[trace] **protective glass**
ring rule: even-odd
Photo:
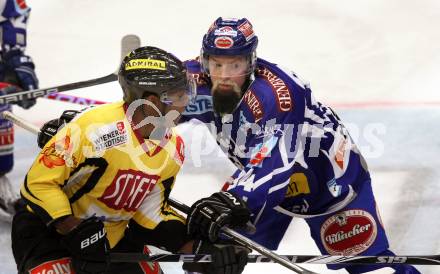
[[[228,78],[235,77],[246,76],[252,73],[254,68],[253,63],[253,56],[246,55],[232,56],[216,56],[205,56],[203,62],[206,70],[211,77],[215,77]]]
[[[196,97],[197,93],[197,86],[196,82],[194,78],[188,75],[186,87],[178,88],[173,89],[162,93],[160,97],[161,102],[168,105],[179,107],[184,107],[195,102]]]

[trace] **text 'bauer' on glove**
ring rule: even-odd
[[[108,254],[109,250],[109,243],[106,236],[106,232],[102,221],[95,217],[91,217],[82,221],[81,223],[68,233],[62,237],[61,242],[66,249],[70,252],[72,259],[72,265],[76,273],[83,274],[105,274],[109,265],[109,258]]]

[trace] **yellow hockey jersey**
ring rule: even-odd
[[[184,141],[171,129],[163,140],[145,140],[134,130],[127,117],[125,105],[122,101],[93,108],[79,115],[55,135],[43,148],[27,174],[21,189],[21,193],[31,211],[37,214],[48,224],[58,218],[71,214],[80,218],[87,218],[94,215],[103,219],[111,248],[122,238],[129,219],[148,229],[154,229],[160,222],[170,220],[179,220],[184,224],[184,218],[171,209],[166,202],[177,174],[184,159]]]

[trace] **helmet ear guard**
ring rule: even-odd
[[[197,84],[195,78],[188,74],[187,79],[187,83],[185,89],[177,88],[166,91],[160,94],[159,98],[161,102],[167,105],[172,105],[178,107],[184,107],[189,104],[194,104],[197,94]]]

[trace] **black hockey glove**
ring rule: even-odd
[[[210,254],[213,261],[210,263],[183,263],[183,269],[190,272],[194,272],[214,274],[238,274],[242,273],[246,264],[250,250],[242,246],[229,243],[221,244],[212,244],[198,239],[193,246],[193,252],[196,254]]]
[[[60,117],[61,118],[54,119],[47,122],[40,128],[40,132],[38,134],[37,141],[39,148],[43,148],[48,141],[67,123],[68,123],[80,112],[75,110],[65,110]]]
[[[62,237],[61,242],[70,253],[72,258],[72,265],[76,274],[100,274],[106,273],[109,263],[108,250],[109,252],[109,244],[106,235],[103,222],[95,217],[90,218],[85,220],[74,229],[66,235]]]
[[[229,192],[222,192],[213,193],[210,197],[201,199],[197,201],[192,205],[189,213],[187,216],[187,232],[190,238],[207,240],[214,242],[217,240],[220,228],[226,225],[231,228],[245,228],[250,218],[250,212],[243,200]]]

